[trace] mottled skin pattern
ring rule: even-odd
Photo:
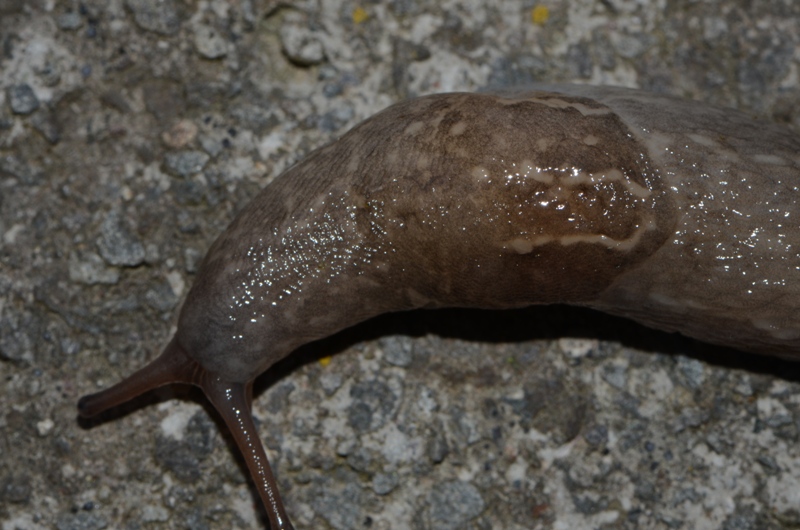
[[[800,286],[800,137],[787,129],[751,119],[743,113],[670,97],[607,87],[562,86],[558,88],[575,96],[589,96],[610,107],[626,124],[652,162],[661,185],[668,190],[672,234],[651,257],[621,274],[590,306],[669,331],[676,331],[702,340],[743,350],[797,359],[800,354],[800,313],[797,309]]]
[[[368,119],[334,143],[315,152],[260,193],[212,247],[184,306],[177,339],[206,368],[231,380],[248,381],[300,345],[384,312],[424,307],[461,307],[506,308],[557,302],[590,304],[623,271],[640,262],[665,242],[674,224],[673,207],[643,152],[618,117],[587,98],[577,98],[578,108],[567,106],[573,98],[511,99],[475,93],[429,96],[398,104]]]
[[[785,129],[748,120],[742,113],[624,89],[566,86],[511,94],[442,94],[399,103],[363,122],[334,143],[320,149],[281,176],[252,201],[209,250],[181,312],[177,335],[160,358],[113,388],[83,399],[79,405],[83,415],[92,415],[161,384],[178,381],[200,385],[233,431],[267,508],[272,528],[291,528],[248,411],[252,379],[299,346],[384,312],[427,307],[509,308],[558,302],[592,307],[703,340],[747,350],[796,357],[800,351],[800,317],[796,311],[800,276],[797,188],[800,183],[800,139]]]

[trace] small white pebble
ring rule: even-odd
[[[559,347],[568,358],[576,359],[585,357],[593,350],[597,349],[599,344],[598,340],[594,339],[563,338],[558,340]]]
[[[50,434],[54,427],[54,422],[48,418],[37,423],[37,429],[39,436],[44,437]]]

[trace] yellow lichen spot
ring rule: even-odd
[[[327,367],[330,363],[332,359],[332,356],[326,356],[324,357],[319,359],[319,363],[324,367]]]
[[[531,12],[531,18],[533,23],[539,25],[544,25],[549,18],[549,10],[546,6],[539,4],[534,7]]]
[[[355,24],[360,24],[367,20],[368,14],[365,9],[361,7],[358,7],[353,10],[352,19]]]

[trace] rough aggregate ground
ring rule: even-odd
[[[394,101],[427,93],[560,81],[634,86],[738,108],[796,128],[800,125],[800,3],[790,0],[572,0],[532,1],[312,0],[292,2],[261,0],[0,0],[0,529],[267,528],[237,455],[198,393],[168,390],[152,394],[95,422],[78,422],[75,407],[78,397],[115,382],[153,357],[173,333],[176,314],[205,250],[255,192],[303,156]],[[800,526],[800,377],[795,364],[744,356],[585,311],[558,307],[499,313],[449,311],[385,317],[303,351],[299,359],[260,380],[254,411],[298,529],[786,529]]]

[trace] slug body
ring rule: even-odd
[[[176,336],[158,360],[112,388],[81,400],[80,413],[90,416],[159,385],[183,381],[201,386],[235,434],[275,528],[290,528],[249,412],[252,379],[299,346],[385,312],[436,307],[510,308],[558,302],[586,306],[633,319],[646,325],[745,350],[791,357],[800,356],[800,231],[797,224],[800,177],[800,139],[786,129],[750,120],[740,113],[693,102],[618,88],[558,86],[549,89],[500,95],[455,93],[424,97],[394,105],[352,129],[339,140],[316,151],[274,181],[251,202],[209,250],[181,312]]]

